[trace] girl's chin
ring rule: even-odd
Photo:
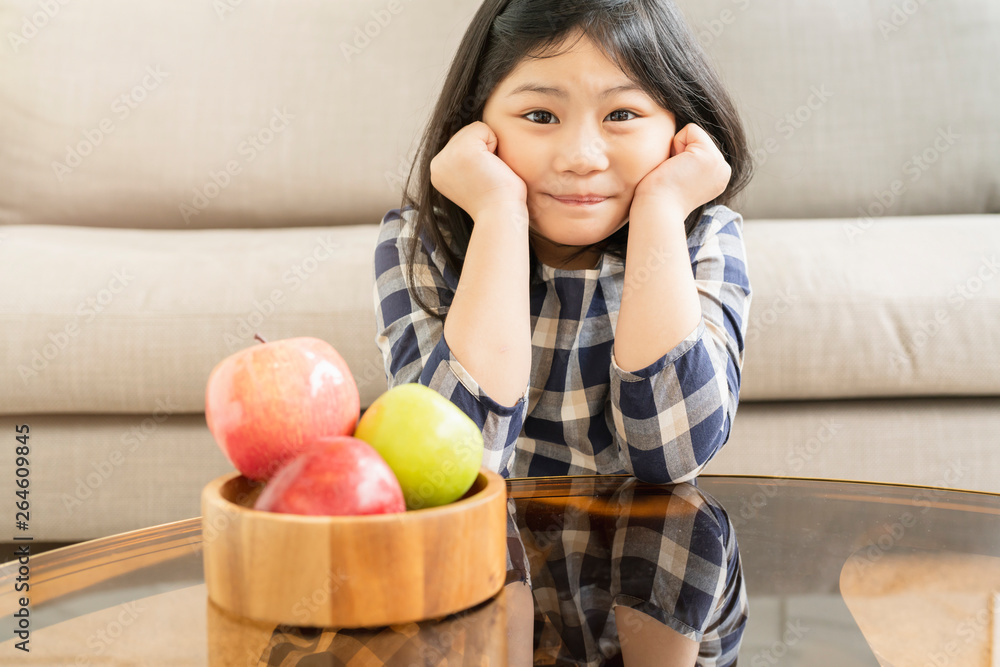
[[[627,221],[623,221],[616,224],[606,220],[591,224],[587,221],[579,220],[561,222],[556,225],[547,224],[531,221],[530,228],[536,233],[553,243],[568,246],[586,246],[601,242],[622,228]]]

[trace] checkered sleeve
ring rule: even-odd
[[[530,566],[525,548],[517,522],[517,507],[514,498],[508,498],[507,505],[507,570],[505,584],[520,581],[531,587],[531,577]]]
[[[382,354],[389,388],[406,383],[419,383],[434,389],[460,407],[482,430],[485,447],[483,465],[507,478],[512,470],[516,442],[522,428],[528,405],[528,388],[513,407],[503,406],[487,395],[454,355],[443,334],[443,321],[428,315],[413,298],[414,287],[430,308],[445,316],[452,301],[458,281],[429,241],[423,236],[417,248],[414,270],[415,286],[407,283],[406,248],[414,233],[414,209],[392,209],[382,220],[374,256],[374,296],[377,325],[376,343]]]
[[[642,370],[627,372],[618,366],[612,354],[610,397],[604,414],[620,454],[623,470],[643,481],[657,484],[682,482],[695,478],[728,439],[737,407],[751,290],[747,273],[742,216],[722,205],[709,207],[688,239],[689,252],[703,317],[693,332],[665,355]]]

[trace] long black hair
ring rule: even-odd
[[[697,208],[685,220],[686,235],[690,235],[707,206],[729,203],[749,182],[753,169],[752,157],[737,110],[684,17],[671,0],[484,0],[462,39],[424,133],[404,187],[401,208],[413,207],[416,215],[416,232],[406,251],[409,285],[414,285],[414,258],[422,235],[432,240],[455,275],[460,275],[473,226],[472,217],[436,190],[431,183],[430,162],[462,127],[481,119],[485,103],[498,84],[528,55],[545,54],[578,30],[588,37],[659,105],[674,114],[677,131],[693,121],[711,136],[733,171],[727,188],[719,197]],[[625,260],[629,223],[599,243],[582,248],[573,258],[596,248]],[[413,297],[426,313],[443,321],[443,316],[429,308],[417,293]],[[531,273],[534,281],[538,259],[531,250]],[[461,252],[455,254],[444,237],[446,232]]]

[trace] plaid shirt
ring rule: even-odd
[[[406,285],[405,240],[414,236],[415,209],[391,209],[382,220],[374,260],[377,344],[382,353],[389,387],[414,381],[431,387],[456,404],[482,428],[485,446],[483,464],[505,477],[627,473],[649,483],[674,483],[693,479],[727,440],[737,407],[751,290],[747,276],[741,216],[723,205],[709,207],[688,239],[690,259],[702,309],[702,320],[688,337],[647,367],[630,373],[618,367],[613,353],[614,335],[624,283],[624,263],[606,252],[595,269],[564,270],[539,263],[530,288],[532,363],[530,383],[514,407],[502,406],[485,393],[452,352],[443,335],[443,322],[427,315],[411,297],[414,286],[429,306],[446,316],[460,278],[446,266],[439,250],[425,237],[420,240],[415,270],[416,286]]]

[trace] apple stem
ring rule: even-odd
[[[267,342],[259,333],[255,333],[255,334],[254,338],[260,342],[266,344]]]

